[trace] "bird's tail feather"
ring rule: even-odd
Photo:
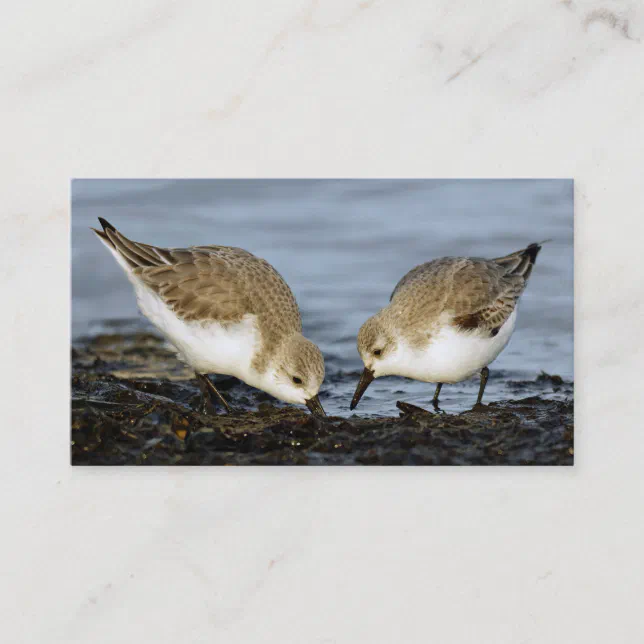
[[[537,243],[531,243],[525,248],[500,258],[495,258],[493,261],[505,268],[507,274],[521,276],[527,281],[531,273],[538,254],[543,244],[552,240],[545,240]]]
[[[139,267],[152,266],[159,266],[170,263],[169,258],[169,254],[166,249],[162,249],[132,241],[119,232],[116,228],[103,218],[99,217],[100,222],[103,230],[92,229],[101,240],[115,256],[121,265],[127,270],[132,270]]]

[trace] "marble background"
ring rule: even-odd
[[[641,641],[644,544],[641,395],[644,198],[641,187],[644,164],[644,4],[635,0],[487,0],[356,0],[56,2],[3,3],[0,76],[3,252],[0,259],[3,429],[1,583],[4,640],[18,642],[222,641],[333,644],[417,642],[514,644]],[[576,445],[575,468],[353,469],[71,469],[68,463],[69,195],[70,177],[188,177],[574,177],[576,181]]]

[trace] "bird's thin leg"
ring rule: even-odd
[[[197,378],[201,385],[204,396],[209,395],[211,402],[214,395],[217,399],[224,407],[228,413],[231,413],[231,409],[227,402],[206,374],[196,374]]]
[[[216,405],[210,390],[206,381],[208,378],[200,374],[196,374],[197,381],[201,392],[201,398],[198,410],[201,413],[205,415],[216,414]]]
[[[438,382],[436,388],[432,401],[434,408],[438,408],[439,396],[443,383]]]
[[[476,405],[480,405],[482,400],[483,395],[489,375],[489,371],[488,367],[484,367],[480,373],[480,386]]]

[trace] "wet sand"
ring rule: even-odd
[[[191,370],[181,364],[160,338],[150,333],[114,334],[75,340],[72,350],[72,404],[71,459],[73,465],[273,465],[284,464],[307,465],[572,465],[574,429],[573,385],[557,376],[542,374],[534,380],[509,382],[517,399],[491,403],[457,414],[424,409],[401,401],[397,405],[398,416],[364,418],[358,412],[349,418],[331,417],[323,421],[312,417],[306,410],[282,404],[233,378],[214,378],[219,389],[236,411],[230,416],[219,410],[201,409],[201,392]],[[357,381],[358,374],[346,373],[342,376]]]

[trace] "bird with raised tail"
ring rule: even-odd
[[[371,382],[381,376],[396,375],[437,384],[432,403],[437,408],[442,384],[457,383],[479,373],[481,381],[476,405],[481,404],[489,372],[488,367],[506,347],[514,330],[519,299],[524,291],[541,247],[542,241],[503,257],[489,260],[471,257],[446,257],[427,262],[412,269],[397,284],[386,307],[365,322],[358,333],[357,347],[365,367],[350,406],[353,411]]]
[[[234,376],[251,386],[262,390],[287,403],[306,405],[314,415],[325,416],[318,394],[325,375],[323,356],[318,347],[303,336],[301,316],[292,291],[277,271],[267,262],[240,248],[207,245],[184,248],[162,248],[129,240],[105,219],[99,218],[103,231],[92,229],[126,273],[134,288],[141,311],[176,349],[179,357],[194,369],[205,397],[219,401],[229,413],[231,408],[207,375],[211,373]]]

